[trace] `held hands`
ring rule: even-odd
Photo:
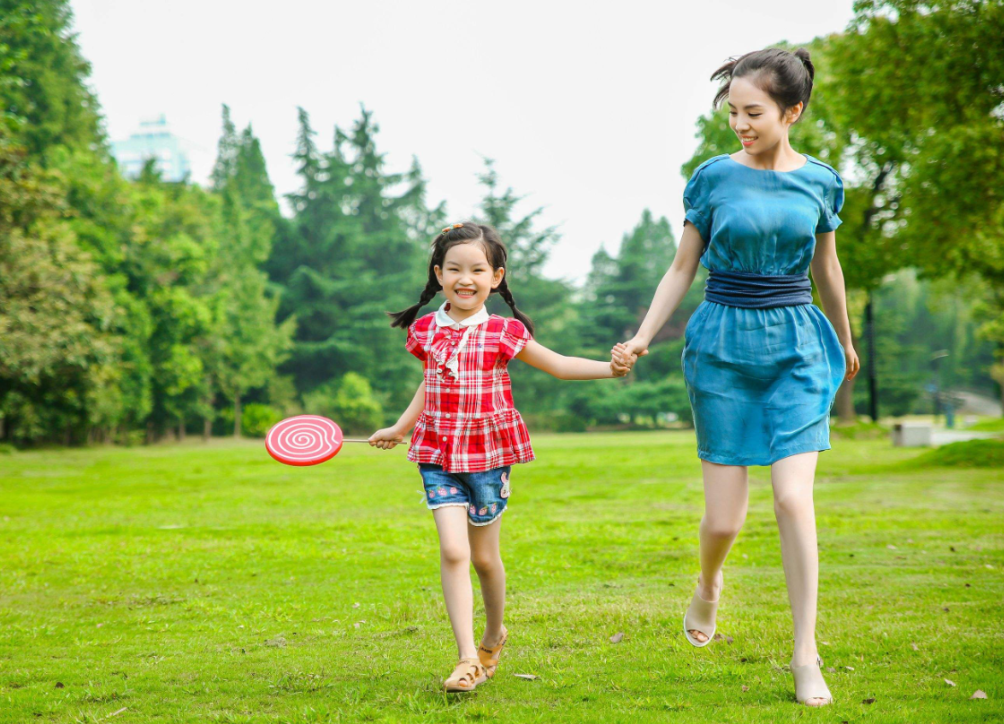
[[[634,358],[645,356],[649,353],[648,349],[649,343],[636,336],[630,340],[619,345],[623,347],[628,354],[636,356]]]
[[[610,365],[612,373],[614,377],[621,377],[625,376],[630,372],[637,360],[637,355],[629,352],[626,346],[622,343],[618,343],[611,349],[611,360]]]
[[[394,427],[389,427],[377,431],[370,436],[368,440],[370,445],[381,449],[388,450],[404,442],[404,434],[399,431]]]

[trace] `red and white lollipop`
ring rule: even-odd
[[[333,421],[323,416],[311,415],[301,415],[282,420],[271,428],[267,434],[265,444],[270,455],[279,462],[296,466],[309,466],[325,462],[338,454],[342,447],[343,442],[368,442],[367,440],[345,439],[339,426]]]

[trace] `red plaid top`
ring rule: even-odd
[[[408,454],[409,461],[441,465],[446,472],[479,472],[534,460],[527,428],[513,402],[507,365],[532,338],[519,320],[492,315],[485,321],[470,327],[469,337],[458,354],[467,326],[437,326],[436,313],[420,317],[408,329],[406,349],[424,362],[425,406],[416,424]],[[447,365],[456,354],[455,363]]]

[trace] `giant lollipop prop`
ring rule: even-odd
[[[267,451],[274,459],[285,464],[296,466],[309,466],[325,462],[339,453],[344,442],[354,442],[369,443],[367,439],[343,438],[342,430],[335,422],[323,416],[311,415],[301,415],[282,420],[271,428],[267,434],[265,443]]]

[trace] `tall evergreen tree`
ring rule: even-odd
[[[249,126],[238,136],[227,106],[223,106],[223,128],[217,161],[213,173],[213,185],[221,204],[218,254],[213,275],[213,294],[210,302],[212,337],[203,347],[207,371],[198,399],[203,400],[213,395],[206,387],[215,386],[232,402],[234,413],[234,435],[240,436],[242,400],[249,391],[264,386],[274,374],[290,345],[295,322],[292,318],[277,327],[278,294],[269,286],[266,272],[259,268],[271,254],[279,213],[259,143]]]

